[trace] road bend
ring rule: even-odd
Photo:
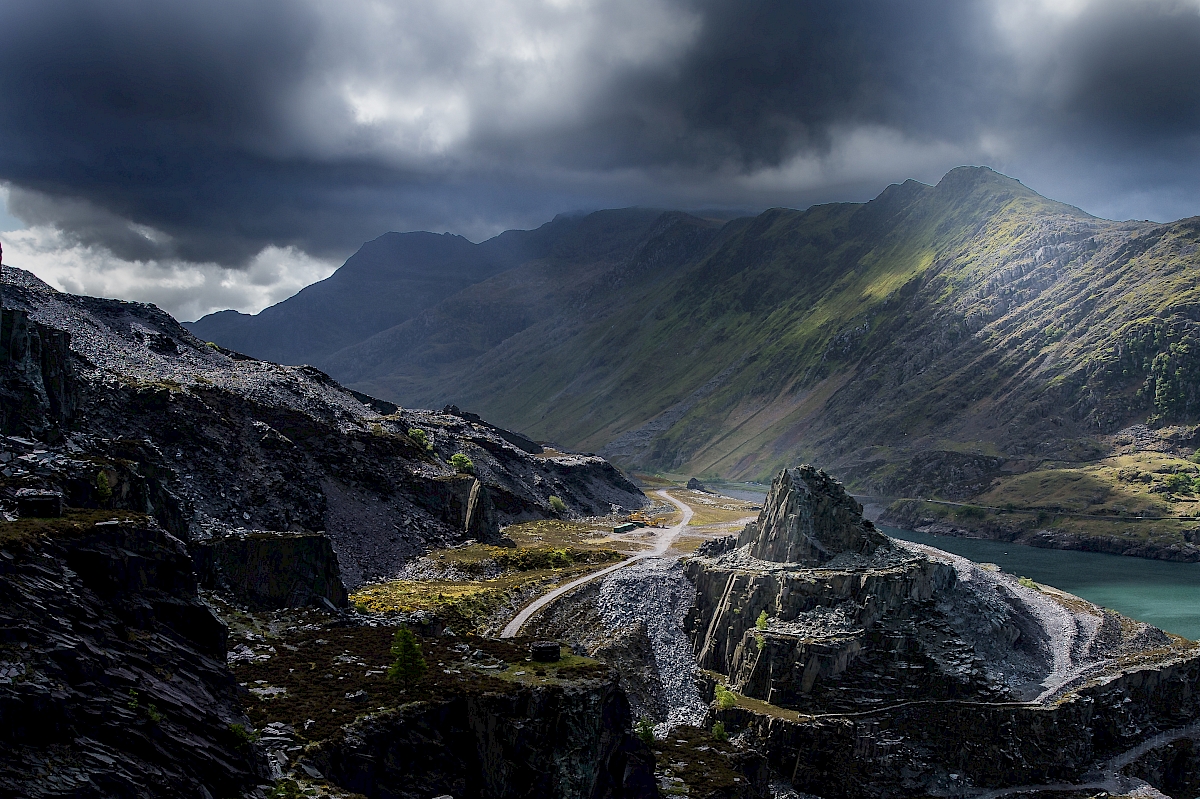
[[[656,537],[654,547],[650,550],[641,552],[616,564],[586,575],[554,590],[536,599],[520,611],[505,627],[501,633],[501,638],[511,638],[517,635],[532,616],[551,603],[582,585],[611,573],[643,559],[663,556],[676,538],[688,525],[693,515],[693,509],[683,502],[671,496],[664,489],[656,492],[659,496],[677,507],[682,513],[682,519],[678,524],[660,531]]]

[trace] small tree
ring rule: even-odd
[[[411,630],[406,627],[401,627],[396,630],[391,648],[391,652],[395,660],[388,670],[387,676],[391,679],[401,682],[405,690],[420,681],[426,674],[427,666],[422,654],[420,645]]]
[[[433,444],[429,440],[427,433],[423,429],[415,428],[410,428],[408,431],[409,438],[422,447],[429,451],[433,451]]]
[[[715,688],[715,696],[719,709],[724,710],[728,710],[734,707],[736,703],[736,698],[733,692],[723,685],[717,684]]]
[[[768,617],[765,610],[762,610],[759,615],[756,621],[756,628],[761,631],[766,630],[768,626]]]
[[[566,503],[560,498],[551,494],[548,499],[551,509],[557,513],[562,513],[566,511]]]
[[[654,733],[653,724],[650,719],[646,717],[642,717],[637,723],[635,727],[635,733],[640,740],[647,744],[653,743],[654,739]]]
[[[464,474],[473,472],[474,468],[473,463],[469,457],[462,453],[455,453],[449,460],[450,465],[459,473]]]
[[[711,732],[711,736],[714,740],[721,741],[728,741],[728,734],[722,721],[718,721],[714,723]]]

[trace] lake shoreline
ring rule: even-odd
[[[1189,563],[1200,563],[1200,548],[1189,542],[1163,544],[1141,541],[1132,541],[1106,536],[1087,535],[1070,531],[1013,527],[992,523],[979,528],[964,527],[918,513],[901,511],[888,507],[875,519],[876,523],[939,536],[985,540],[1022,544],[1038,548],[1100,553],[1155,560]]]

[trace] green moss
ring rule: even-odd
[[[152,523],[150,518],[144,514],[123,510],[100,509],[96,510],[68,508],[64,510],[63,516],[55,518],[20,518],[12,522],[0,522],[0,547],[19,546],[28,546],[40,538],[72,537],[93,532],[97,523],[117,521],[124,526],[144,527]]]

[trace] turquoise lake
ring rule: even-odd
[[[1193,640],[1200,639],[1200,564],[1171,562],[1104,554],[1039,548],[1016,544],[932,535],[883,526],[882,530],[896,538],[932,546],[977,562],[996,563],[1003,571],[1065,590],[1097,604]]]

